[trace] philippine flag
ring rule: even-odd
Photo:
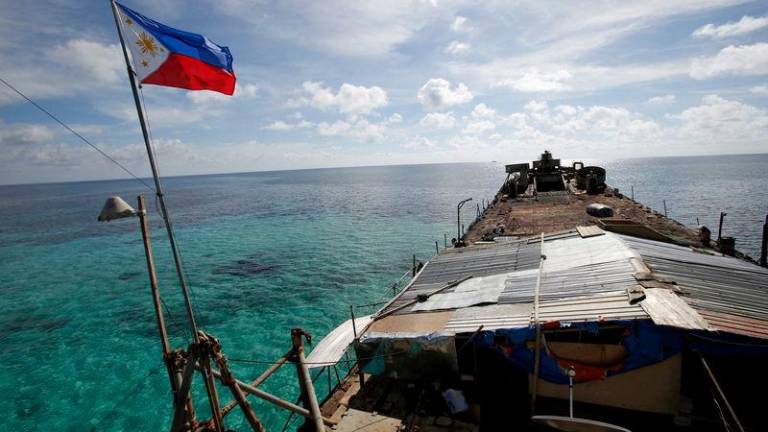
[[[172,28],[142,15],[118,3],[117,12],[121,34],[131,54],[134,71],[140,83],[174,87],[195,90],[211,90],[230,95],[234,93],[236,78],[232,66],[233,58],[228,48],[216,44],[201,35]]]

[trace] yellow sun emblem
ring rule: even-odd
[[[141,52],[145,54],[149,54],[153,57],[157,56],[158,47],[154,39],[145,32],[141,32],[138,36],[136,43],[141,49]]]

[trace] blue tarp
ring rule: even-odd
[[[605,377],[648,366],[665,360],[681,352],[684,345],[684,332],[674,328],[657,326],[650,321],[643,320],[639,321],[617,321],[602,323],[571,323],[569,329],[580,329],[597,334],[602,326],[624,326],[626,329],[620,343],[627,350],[627,355],[620,364],[606,368],[590,367],[586,374],[602,373]],[[522,328],[520,329],[503,329],[492,332],[484,332],[476,338],[477,346],[500,350],[510,362],[532,373],[535,357],[534,349],[527,346],[527,342],[535,341],[535,328]],[[553,354],[542,348],[540,368],[540,377],[547,381],[565,385],[568,381],[567,371]],[[577,382],[582,374],[577,365]],[[500,335],[503,341],[498,341]]]

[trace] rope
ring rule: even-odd
[[[173,326],[175,330],[181,332],[184,336],[188,343],[191,339],[191,334],[188,329],[184,326],[180,325],[174,318],[168,306],[164,299],[160,296],[161,303],[163,307],[171,325]]]
[[[154,188],[126,167],[90,141],[81,134],[72,129],[72,128],[48,110],[27,96],[22,92],[1,77],[0,81],[6,86],[40,111],[52,119],[83,142],[91,147],[107,159],[116,165],[147,188],[153,192],[157,192]],[[161,299],[167,315],[174,326],[182,328],[175,322],[165,301]],[[139,86],[141,97],[141,101],[144,111],[147,111],[143,92]],[[151,129],[149,125],[148,119],[145,119],[150,137],[150,143],[153,141]],[[159,211],[159,206],[156,201],[155,210],[167,224],[164,217]],[[157,155],[153,146],[149,145],[155,159],[157,161]],[[188,282],[189,293],[194,296],[191,287]],[[189,341],[188,332],[184,333]],[[189,280],[185,270],[185,277]],[[156,200],[158,199],[156,194]]]
[[[158,179],[162,177],[160,170],[158,157],[154,144],[155,141],[153,135],[148,110],[143,91],[143,86],[139,83],[137,83],[142,111],[149,138],[149,148],[155,161],[154,164]],[[189,294],[190,294],[192,304],[197,300],[191,284],[189,276],[183,263],[184,261],[180,247],[177,246],[176,250],[181,264],[181,270],[184,276]],[[160,210],[160,206],[159,202],[160,198],[160,194],[155,194],[155,211],[167,227],[169,222],[165,215]],[[185,332],[188,342],[192,337],[191,332]]]
[[[150,190],[154,192],[155,189],[131,171],[100,148],[91,142],[82,135],[74,130],[69,126],[49,111],[28,97],[15,87],[0,77],[0,82],[1,82],[39,110],[55,121],[82,141],[91,147],[120,168],[132,177],[141,183]]]

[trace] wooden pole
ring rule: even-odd
[[[292,352],[288,352],[274,363],[266,370],[253,381],[249,384],[254,387],[257,387],[269,378],[273,374],[284,364],[289,360],[291,353]],[[222,415],[225,416],[235,408],[239,403],[235,400],[230,402],[222,408]]]
[[[539,269],[537,276],[537,280],[534,295],[534,322],[536,330],[534,368],[531,396],[531,414],[535,414],[535,407],[538,389],[538,379],[540,370],[541,348],[541,326],[539,316],[539,310],[540,290],[543,271],[543,265],[546,258],[543,253],[544,237],[544,233],[541,233],[541,240],[540,245],[541,255]]]
[[[439,254],[439,246],[438,241],[435,241],[436,255]]]
[[[325,427],[313,383],[308,369],[306,363],[304,352],[303,338],[306,334],[302,329],[293,328],[291,334],[293,346],[294,356],[299,374],[300,382],[303,392],[306,396],[305,401],[309,406],[315,428],[315,432],[325,432]]]
[[[416,256],[417,255],[413,254],[413,258],[412,273],[412,277],[416,277],[415,276],[417,272],[416,265]]]
[[[267,401],[279,407],[303,416],[311,419],[312,413],[308,410],[288,401],[278,398],[278,397],[236,379],[235,380],[236,384],[245,392]],[[327,425],[332,426],[337,423],[324,417],[322,420]],[[213,376],[220,379],[222,374],[219,371],[213,370],[211,372]]]
[[[184,430],[185,418],[187,415],[182,407],[181,403],[186,400],[186,406],[192,420],[194,423],[194,412],[189,395],[193,376],[197,362],[194,352],[190,352],[189,356],[187,357],[183,372],[181,373],[179,390],[176,395],[175,410],[171,431],[175,432]]]
[[[189,323],[195,343],[199,343],[199,335],[193,311],[187,283],[170,216],[165,203],[163,189],[160,181],[159,172],[152,147],[145,114],[143,110],[139,95],[139,89],[131,63],[123,35],[121,22],[119,18],[120,14],[116,2],[111,0],[113,15],[122,50],[131,89],[152,173],[155,186],[155,191],[173,255],[177,275],[184,299]],[[209,399],[215,399],[215,384],[211,387],[212,380],[210,376],[210,368],[205,366],[209,361],[202,361],[204,366],[202,370]],[[224,432],[221,424],[216,424],[216,432]],[[218,412],[218,406],[214,408],[211,400],[212,413]]]
[[[194,422],[194,407],[187,392],[180,396],[179,391],[184,379],[179,379],[172,357],[167,329],[165,324],[154,261],[153,256],[145,202],[143,195],[137,196],[138,204],[138,214],[147,264],[154,310],[162,347],[163,360],[166,366],[172,391],[175,411],[181,416],[178,420],[180,426],[187,421]]]
[[[668,213],[667,212],[666,200],[663,200],[663,204],[664,212],[665,217],[667,217]]]
[[[156,270],[153,257],[149,229],[147,221],[145,203],[143,195],[137,196],[138,204],[138,214],[147,264],[148,271],[155,315],[161,341],[163,358],[167,365],[172,387],[175,393],[178,389],[173,378],[174,374],[169,364],[170,354],[170,347],[167,330],[165,325],[158,285]]]
[[[745,430],[738,418],[733,408],[727,399],[724,392],[720,386],[708,364],[703,356],[699,352],[699,357],[702,364],[704,370],[706,374],[715,388],[718,394],[724,403],[729,413],[733,419],[736,424],[737,428],[740,432],[744,432]]]
[[[248,402],[245,395],[237,383],[229,367],[225,356],[221,353],[219,344],[215,342],[212,346],[212,353],[218,366],[220,374],[220,381],[229,388],[236,402],[240,407],[245,417],[254,432],[266,432],[263,426]]]
[[[214,425],[216,432],[224,432],[223,417],[220,410],[220,404],[213,374],[210,363],[210,356],[207,352],[203,352],[200,359],[201,368],[205,382]]]

